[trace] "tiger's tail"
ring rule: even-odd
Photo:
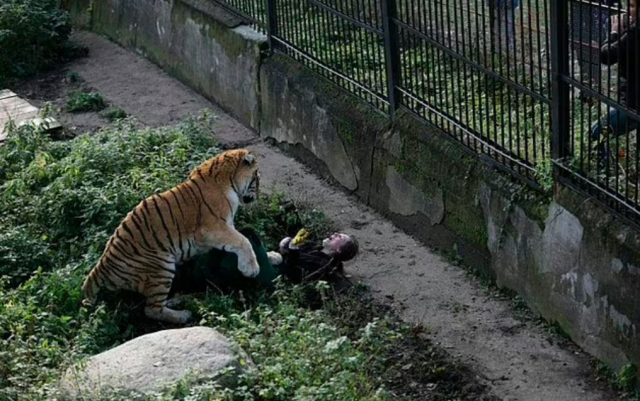
[[[86,306],[94,306],[97,299],[97,296],[100,290],[100,286],[97,279],[97,266],[89,274],[85,280],[82,289],[84,296],[82,303]]]

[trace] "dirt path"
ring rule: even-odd
[[[250,146],[262,155],[261,168],[265,186],[285,191],[294,199],[312,201],[330,217],[359,238],[363,251],[361,255],[347,270],[354,276],[369,285],[375,296],[392,303],[405,321],[423,325],[430,329],[429,337],[475,369],[481,381],[489,385],[497,396],[505,400],[588,401],[617,399],[614,394],[595,383],[588,357],[571,344],[550,335],[545,328],[530,321],[517,320],[509,302],[492,296],[458,267],[454,266],[393,226],[390,222],[315,176],[300,164],[277,150],[264,144],[252,133],[193,91],[169,77],[155,66],[140,57],[94,35],[83,33],[78,37],[91,51],[90,57],[70,65],[66,70],[77,72],[88,85],[95,88],[114,104],[120,106],[147,125],[157,126],[175,123],[191,113],[208,108],[219,116],[216,134],[222,143]],[[26,88],[21,91],[37,103],[46,100],[61,104],[65,89],[55,87],[64,74],[52,80],[50,89]],[[61,115],[62,122],[86,129],[102,125],[107,122],[92,114],[78,116]]]

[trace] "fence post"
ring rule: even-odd
[[[570,87],[564,78],[569,76],[570,55],[569,42],[569,13],[568,0],[551,0],[551,50],[552,72],[552,133],[551,144],[552,160],[559,161],[565,159],[570,153]],[[555,176],[559,173],[558,169],[554,168]]]
[[[400,103],[400,92],[397,90],[400,82],[400,53],[398,27],[394,21],[397,17],[397,5],[396,0],[381,0],[382,14],[382,18],[384,34],[386,68],[388,91],[388,97],[390,108],[391,119],[395,121],[396,116],[396,112]]]
[[[277,29],[278,26],[277,19],[276,0],[266,0],[267,29],[267,33],[269,48],[269,52],[273,53],[275,46],[274,36],[278,34]]]

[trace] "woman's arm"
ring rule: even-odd
[[[620,53],[627,50],[627,43],[629,40],[629,30],[626,23],[626,19],[621,17],[620,15],[615,15],[611,17],[611,31],[609,37],[602,46],[600,52],[600,62],[605,65],[612,65],[618,63],[620,60]]]
[[[283,239],[282,239],[279,245],[280,252],[282,255],[286,255],[287,253],[291,252],[290,246],[292,239],[291,237],[287,237]]]
[[[626,43],[628,35],[626,32],[622,35],[621,35],[616,32],[612,32],[601,48],[600,53],[600,62],[605,65],[611,65],[616,64],[619,60],[619,54],[621,50]]]

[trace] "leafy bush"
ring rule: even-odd
[[[101,111],[107,107],[108,103],[104,97],[99,92],[89,92],[82,90],[72,91],[68,93],[68,99],[66,105],[67,112],[78,112]]]
[[[1,274],[9,274],[13,277],[23,277],[39,268],[46,270],[65,265],[65,261],[85,254],[88,249],[100,249],[125,214],[142,199],[154,192],[165,189],[183,180],[194,166],[217,152],[207,130],[201,126],[204,122],[190,121],[175,129],[134,130],[129,120],[92,136],[81,136],[70,142],[52,142],[32,128],[22,128],[10,135],[5,146],[0,147],[0,221],[7,229],[0,237],[0,248]],[[36,252],[18,252],[30,245]],[[28,245],[21,242],[26,238],[31,238]]]
[[[249,312],[221,315],[215,312],[204,313],[203,322],[216,327],[234,339],[251,355],[257,367],[256,372],[244,378],[244,388],[231,392],[222,390],[218,396],[231,393],[235,396],[273,400],[374,400],[393,399],[382,389],[380,381],[373,379],[380,370],[379,359],[385,356],[385,349],[401,334],[385,321],[373,321],[347,336],[342,322],[334,318],[325,309],[311,310],[304,308],[304,288],[299,287],[289,288],[282,286],[273,296],[274,303],[258,305]],[[316,287],[326,298],[328,289],[325,283],[319,282]]]
[[[0,4],[0,88],[7,79],[25,77],[41,69],[46,68],[76,53],[79,49],[68,42],[71,29],[69,18],[67,13],[58,9],[56,0],[3,0]]]
[[[74,356],[94,353],[131,338],[138,328],[130,320],[130,311],[111,310],[102,306],[91,312],[80,310],[80,289],[83,278],[99,257],[106,240],[126,213],[141,199],[158,190],[172,186],[186,177],[191,168],[218,151],[211,138],[208,118],[190,120],[175,128],[148,130],[134,130],[132,121],[126,121],[91,136],[81,136],[69,142],[54,142],[28,125],[10,132],[6,144],[0,148],[0,225],[4,228],[0,238],[0,393],[0,399],[48,399],[39,387],[57,378],[60,364]]]

